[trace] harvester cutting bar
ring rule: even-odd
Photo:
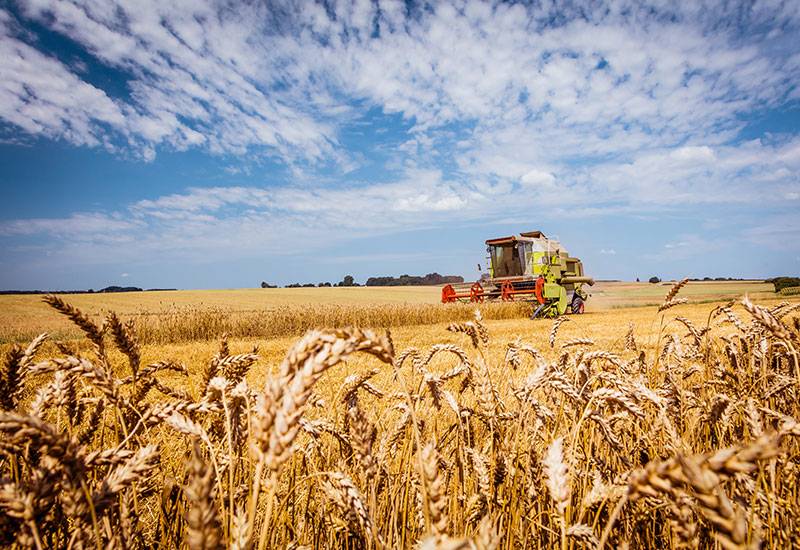
[[[463,283],[447,284],[442,288],[441,299],[442,303],[452,303],[458,301],[483,302],[485,294],[483,287],[478,281],[473,283]]]
[[[535,296],[536,301],[540,303],[544,303],[543,290],[545,280],[540,277],[535,280],[508,280],[500,283],[500,298],[504,301],[514,301],[517,296],[526,296],[529,301]]]

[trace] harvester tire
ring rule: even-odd
[[[583,299],[579,296],[575,295],[571,303],[571,310],[572,314],[583,314],[585,309],[585,305]]]

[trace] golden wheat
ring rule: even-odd
[[[713,308],[704,327],[682,316],[664,325],[657,342],[645,345],[635,342],[632,324],[609,348],[581,335],[555,344],[564,321],[556,322],[541,341],[494,344],[484,309],[467,318],[448,318],[450,333],[463,341],[397,351],[389,333],[343,326],[309,330],[276,365],[265,365],[257,349],[236,349],[219,326],[208,333],[223,340],[201,365],[142,359],[148,327],[109,314],[101,324],[62,300],[51,296],[46,303],[71,320],[90,343],[81,351],[67,344],[48,345],[44,334],[25,347],[8,347],[0,376],[0,544],[39,548],[98,546],[219,548],[559,548],[607,546],[707,548],[788,547],[800,540],[798,481],[800,466],[797,348],[800,344],[796,308],[789,304],[768,308],[742,300],[752,320],[744,323],[729,306]],[[683,280],[669,292],[663,304],[673,308]]]

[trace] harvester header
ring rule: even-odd
[[[575,314],[583,313],[587,295],[582,288],[584,284],[593,285],[595,280],[584,275],[581,259],[570,256],[557,240],[548,238],[540,231],[530,231],[506,237],[493,238],[486,241],[489,265],[489,272],[476,282],[445,285],[442,289],[442,303],[461,301],[479,302],[500,300],[505,301],[523,300],[533,302],[535,306],[533,317],[556,316],[569,312]]]

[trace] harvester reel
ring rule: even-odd
[[[506,281],[501,284],[501,297],[502,301],[513,301],[513,284],[507,281]]]
[[[479,282],[475,282],[470,289],[470,302],[477,302],[482,303],[484,300],[484,290],[482,286]]]
[[[441,293],[441,299],[442,303],[454,303],[459,301],[484,302],[485,292],[483,287],[479,282],[475,282],[468,286],[465,284],[458,284],[456,285],[448,284],[443,287]]]

